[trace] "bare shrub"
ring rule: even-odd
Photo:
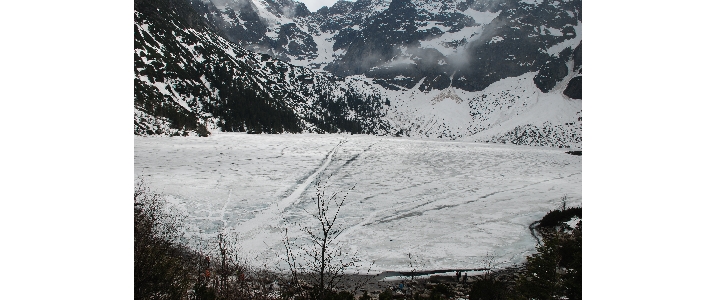
[[[183,218],[169,209],[164,198],[160,195],[152,192],[145,186],[144,181],[140,179],[135,183],[134,200],[134,289],[135,299],[181,299],[187,297],[187,291],[191,288],[193,281],[192,275],[193,264],[198,257],[197,253],[181,245],[182,227]]]
[[[353,294],[371,278],[357,280],[357,276],[351,279],[349,275],[356,275],[360,273],[348,274],[349,269],[356,266],[360,261],[356,253],[351,253],[345,250],[337,239],[346,230],[338,220],[339,212],[345,204],[349,192],[334,192],[330,194],[326,194],[327,184],[319,179],[315,183],[315,194],[312,199],[317,211],[309,212],[314,222],[301,227],[301,231],[308,236],[310,243],[306,246],[297,246],[288,236],[288,229],[285,229],[285,236],[284,241],[285,253],[281,258],[289,268],[290,274],[285,283],[285,296],[306,299],[334,299],[344,294],[337,292],[350,290]],[[353,191],[353,187],[348,191]]]

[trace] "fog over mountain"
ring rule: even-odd
[[[337,1],[338,0],[302,0],[298,2],[300,2],[304,3],[308,9],[312,12],[315,12],[322,7],[326,6],[329,7],[333,6]]]

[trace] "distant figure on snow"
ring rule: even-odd
[[[457,270],[455,274],[456,276],[457,282],[460,282],[460,278],[461,274],[460,271]]]

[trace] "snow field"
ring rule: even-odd
[[[390,90],[383,91],[386,98],[390,99],[391,107],[387,107],[387,119],[394,127],[402,129],[409,137],[426,137],[435,138],[439,137],[470,142],[490,140],[493,136],[501,136],[518,126],[531,125],[541,127],[546,123],[562,127],[569,131],[573,128],[580,133],[580,122],[578,122],[582,109],[582,101],[568,98],[562,93],[571,77],[567,77],[548,93],[541,92],[532,81],[537,72],[530,72],[520,76],[502,79],[492,84],[482,91],[470,92],[450,87],[446,89],[423,92],[418,88],[426,77],[418,82],[413,88],[394,91]],[[581,148],[581,143],[570,143],[571,148]],[[362,87],[361,83],[356,85]]]
[[[565,154],[563,149],[383,137],[360,135],[327,135],[311,134],[253,135],[234,133],[219,133],[206,138],[135,137],[135,175],[143,177],[150,188],[165,195],[173,204],[187,215],[188,234],[206,240],[213,238],[220,229],[239,236],[241,250],[252,263],[278,265],[277,255],[282,249],[281,241],[286,227],[290,237],[300,244],[308,242],[299,231],[300,226],[313,224],[308,213],[313,211],[314,181],[319,177],[327,183],[326,194],[348,192],[346,203],[340,212],[339,222],[346,229],[338,239],[346,249],[357,254],[365,263],[359,271],[374,261],[373,272],[409,270],[408,252],[422,270],[457,268],[481,268],[486,254],[495,255],[499,266],[522,262],[534,249],[535,243],[528,229],[529,224],[560,205],[561,197],[567,196],[569,205],[581,205],[581,157]]]

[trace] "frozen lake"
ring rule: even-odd
[[[563,196],[568,197],[567,205],[581,205],[582,157],[565,154],[566,149],[354,135],[321,135],[315,134],[251,135],[236,133],[219,133],[207,138],[189,137],[135,137],[135,176],[143,176],[146,183],[153,191],[163,194],[188,216],[187,223],[191,234],[206,239],[213,238],[220,229],[239,236],[242,253],[254,263],[276,264],[276,252],[283,250],[281,240],[287,227],[291,237],[302,237],[294,222],[306,225],[312,224],[307,213],[313,211],[314,179],[329,176],[327,192],[346,192],[353,186],[340,213],[339,223],[346,229],[338,239],[365,262],[374,261],[374,271],[409,270],[408,252],[423,269],[480,268],[487,253],[495,256],[497,265],[520,263],[534,250],[535,242],[528,229],[529,224],[539,219],[548,211],[559,207]]]

